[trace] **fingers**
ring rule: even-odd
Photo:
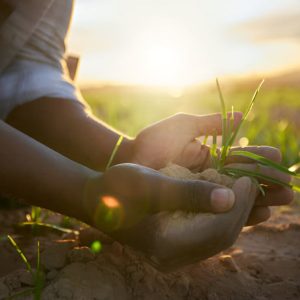
[[[161,269],[166,270],[170,270],[182,265],[198,261],[209,257],[221,251],[230,246],[234,242],[243,226],[246,222],[254,201],[255,195],[255,189],[251,183],[250,179],[245,178],[238,179],[233,188],[234,189],[237,200],[233,208],[230,212],[222,214],[208,214],[194,213],[190,214],[182,212],[178,213],[163,212],[149,216],[136,226],[127,231],[121,231],[117,238],[126,242],[135,247],[147,252],[151,258],[150,262]]]
[[[274,179],[282,182],[286,184],[290,182],[291,178],[291,176],[275,169],[273,168],[261,165],[253,164],[237,163],[233,163],[225,166],[225,168],[233,168],[252,172],[256,173],[259,175],[270,177]],[[261,178],[257,177],[260,183],[269,185],[278,186],[277,184],[271,182],[266,179]]]
[[[148,168],[132,164],[123,164],[114,166],[105,172],[99,187],[102,193],[113,197],[119,201],[127,215],[134,219],[134,215],[139,216],[143,214],[149,214],[156,213],[160,211],[169,211],[180,210],[198,212],[212,212],[219,213],[227,211],[234,205],[234,193],[230,189],[210,182],[197,180],[187,180],[175,179]]]
[[[250,178],[246,177],[241,177],[234,183],[233,189],[236,199],[234,207],[227,213],[221,214],[215,217],[214,226],[218,229],[220,236],[222,233],[222,237],[218,246],[218,248],[225,249],[233,244],[237,238],[242,228],[246,224],[252,209],[256,195],[257,189],[252,183]],[[226,231],[222,231],[221,228],[226,228]]]
[[[195,137],[203,135],[207,135],[220,134],[222,133],[222,118],[220,113],[218,114],[202,115],[198,116],[200,115],[179,114],[178,116],[181,120],[182,125],[186,124],[190,125],[187,127],[191,128],[192,132],[191,132]],[[242,113],[240,112],[234,112],[234,128],[238,125],[242,118]],[[231,115],[231,113],[228,114],[228,119],[230,119]]]
[[[255,204],[257,206],[274,206],[287,205],[291,203],[294,197],[294,193],[291,189],[284,187],[280,187],[276,188],[266,188],[265,191],[265,196],[264,196],[260,194],[257,198]]]
[[[232,210],[227,213],[227,217],[228,216],[236,220],[234,227],[237,224],[241,225],[243,222],[245,223],[247,219],[254,204],[254,202],[256,195],[257,189],[252,183],[250,178],[246,177],[240,177],[234,184],[232,189],[236,197],[236,201],[234,206]]]
[[[246,225],[249,226],[255,225],[259,223],[263,222],[269,219],[271,215],[271,212],[269,207],[265,206],[261,207],[254,207],[251,212],[247,222]]]
[[[174,161],[174,163],[187,168],[193,171],[198,171],[204,169],[210,159],[209,160],[210,154],[210,149],[208,146],[204,145],[199,141],[195,140],[195,141],[188,143],[184,148],[181,154]]]
[[[167,177],[161,185],[159,192],[159,205],[156,209],[157,211],[164,210],[183,210],[193,212],[209,212],[220,213],[225,212],[231,209],[235,200],[235,196],[232,190],[227,188],[210,182],[198,180],[179,180]]]
[[[275,162],[280,163],[281,161],[281,153],[279,149],[273,147],[265,146],[249,146],[245,147],[234,147],[230,150],[228,158],[226,160],[226,164],[235,163],[253,163],[254,161],[250,159],[240,156],[230,156],[230,153],[234,151],[239,151],[241,150],[251,152],[253,153],[264,157]]]

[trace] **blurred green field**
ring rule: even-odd
[[[174,91],[160,88],[133,87],[123,86],[105,86],[101,88],[91,88],[82,90],[84,97],[91,107],[95,115],[122,132],[130,136],[134,136],[144,127],[154,122],[178,112],[184,112],[196,114],[206,114],[220,111],[220,104],[215,84],[208,84],[203,86],[186,88],[181,94],[174,95]],[[244,136],[248,138],[250,144],[261,145],[270,145],[280,148],[283,154],[283,162],[287,167],[300,162],[300,85],[296,84],[281,83],[273,79],[265,82],[247,122],[243,126],[240,137]],[[233,104],[235,110],[244,111],[250,100],[259,80],[229,82],[228,79],[221,84],[229,112]]]

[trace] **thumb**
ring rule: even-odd
[[[227,214],[231,219],[236,220],[234,227],[240,227],[244,226],[248,218],[254,204],[255,199],[258,191],[256,186],[252,183],[250,177],[241,177],[234,183],[233,190],[236,196],[236,202],[232,210]]]
[[[222,213],[228,211],[233,207],[235,200],[235,194],[231,189],[210,182],[199,180],[180,180],[168,177],[165,183],[161,187],[159,195],[159,207],[157,207],[157,211],[164,210],[182,210],[194,212],[201,212]]]
[[[235,205],[228,213],[220,215],[215,220],[215,227],[222,227],[226,228],[227,240],[231,241],[229,244],[234,242],[243,226],[245,225],[247,221],[254,203],[255,199],[257,195],[257,187],[252,183],[250,178],[246,177],[240,177],[235,183],[233,187],[234,192],[236,197]],[[226,240],[226,238],[223,239]]]

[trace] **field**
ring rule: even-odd
[[[259,300],[274,299],[288,299],[295,300],[300,298],[300,245],[299,241],[300,219],[300,209],[298,197],[291,206],[274,209],[272,219],[261,225],[243,231],[238,240],[232,247],[219,255],[171,273],[163,273],[148,265],[142,255],[127,247],[111,240],[99,232],[87,229],[76,221],[44,211],[39,216],[35,216],[36,220],[69,228],[71,232],[63,233],[55,228],[21,227],[16,224],[34,217],[29,207],[0,211],[0,299],[10,299],[9,296],[22,292],[14,299],[32,299],[31,293],[36,285],[16,250],[7,240],[6,235],[11,234],[22,250],[35,271],[38,254],[37,241],[40,241],[42,276],[39,283],[43,282],[44,288],[41,299],[191,299],[205,299],[209,300],[226,299],[255,299]],[[176,91],[160,88],[117,86],[105,86],[98,88],[85,88],[82,92],[95,115],[126,135],[134,136],[144,127],[154,122],[178,112],[184,112],[196,114],[206,114],[220,111],[217,89],[213,83],[200,86],[187,88],[181,91]],[[255,106],[243,128],[239,137],[240,144],[271,145],[282,149],[283,164],[288,167],[300,163],[300,81],[297,72],[267,79],[257,99]],[[230,79],[220,80],[229,109],[244,111],[260,79],[247,78],[242,80]],[[39,299],[37,291],[35,299]],[[100,243],[92,244],[95,240]]]
[[[154,88],[118,86],[104,86],[98,89],[88,88],[83,90],[83,94],[96,116],[103,120],[113,127],[130,136],[134,136],[144,127],[154,122],[178,112],[183,112],[195,114],[206,114],[220,112],[220,105],[216,87],[213,82],[202,86],[186,88],[182,91],[176,91],[160,88]],[[300,107],[300,82],[285,82],[281,77],[267,79],[258,97],[253,110],[242,130],[240,137],[247,137],[251,145],[269,145],[280,148],[283,154],[283,162],[285,166],[290,166],[300,161],[300,121],[299,117]],[[221,82],[229,112],[233,106],[236,111],[244,111],[247,106],[260,79],[247,79],[240,81],[227,79]],[[242,140],[242,144],[246,142]]]

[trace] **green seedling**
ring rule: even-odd
[[[31,210],[31,214],[30,217],[32,222],[41,222],[42,218],[41,217],[41,209],[40,207],[32,206]]]
[[[30,215],[29,215],[27,219],[29,221],[22,222],[17,224],[16,227],[21,228],[26,228],[28,227],[33,235],[37,235],[40,234],[42,229],[49,229],[53,231],[58,231],[64,233],[73,233],[77,234],[77,231],[69,228],[67,228],[71,226],[71,218],[64,216],[61,225],[57,225],[45,222],[45,219],[47,219],[47,210],[44,210],[44,212],[42,215],[42,208],[34,206],[32,206]]]
[[[40,243],[38,240],[37,245],[37,259],[36,270],[34,271],[27,258],[14,239],[9,235],[7,235],[7,237],[9,241],[15,249],[24,263],[27,269],[30,273],[33,279],[34,285],[34,287],[25,290],[15,294],[9,297],[8,299],[13,299],[19,297],[24,296],[28,294],[33,294],[34,298],[34,300],[40,300],[41,298],[41,293],[45,283],[44,277],[45,279],[44,273],[41,269],[40,258]]]
[[[234,129],[234,121],[233,106],[231,109],[231,113],[229,119],[227,113],[225,101],[221,89],[218,79],[216,79],[216,83],[219,95],[222,112],[222,144],[220,150],[220,154],[217,153],[217,142],[216,135],[213,135],[213,141],[211,151],[212,160],[215,168],[221,173],[234,177],[248,176],[255,182],[256,182],[261,192],[264,194],[263,186],[258,183],[257,179],[263,179],[269,182],[275,183],[275,184],[291,188],[296,191],[300,191],[300,187],[283,182],[268,176],[263,175],[259,171],[259,166],[266,166],[290,175],[296,177],[300,176],[296,174],[296,172],[259,155],[246,151],[241,150],[237,151],[232,148],[240,130],[252,109],[254,105],[264,80],[261,81],[243,115],[242,119],[238,125]],[[256,162],[258,166],[257,171],[251,171],[226,167],[225,162],[229,156],[237,156],[244,157]]]
[[[73,233],[77,234],[78,232],[78,231],[60,226],[58,225],[48,223],[38,222],[33,222],[27,221],[29,222],[23,222],[18,224],[17,226],[20,227],[25,227],[29,226],[33,228],[43,228],[50,229],[56,231],[63,232],[61,233],[66,233],[68,234]]]

